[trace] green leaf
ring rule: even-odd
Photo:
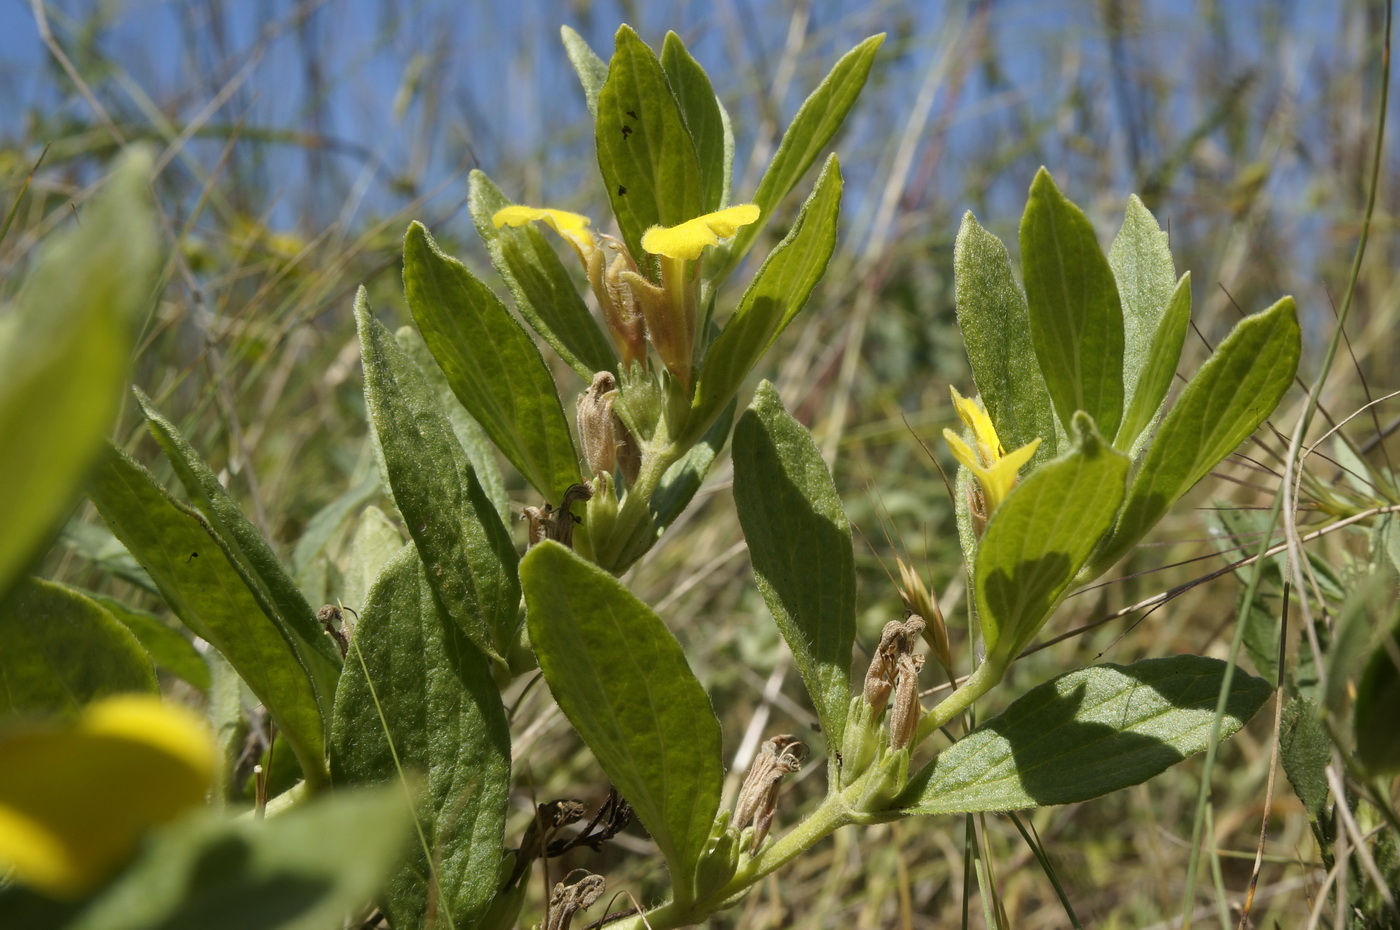
[[[1130,389],[1130,399],[1114,445],[1125,451],[1132,450],[1148,438],[1161,409],[1176,372],[1189,323],[1191,307],[1190,272],[1186,272],[1170,293],[1165,309],[1151,338],[1150,348],[1142,355],[1127,357],[1125,361],[1125,383]]]
[[[309,782],[317,785],[325,780],[323,720],[315,684],[285,632],[268,617],[204,519],[175,502],[144,468],[110,446],[91,478],[89,496],[113,532],[148,572],[168,605],[182,623],[221,652],[265,706],[282,732],[288,737]]]
[[[676,32],[668,31],[664,40],[660,61],[670,88],[679,106],[681,114],[695,147],[700,175],[702,214],[720,209],[728,183],[725,146],[725,127],[719,104],[707,74],[691,55]]]
[[[224,546],[226,555],[266,614],[275,622],[291,642],[314,680],[323,702],[322,711],[328,715],[341,663],[339,652],[318,621],[314,611],[284,569],[270,545],[175,426],[156,411],[150,398],[137,388],[136,395],[151,430],[189,496],[208,523],[215,538]]]
[[[516,576],[517,555],[509,534],[487,498],[423,376],[382,325],[371,316],[362,288],[355,307],[365,374],[365,393],[369,415],[383,451],[385,470],[398,507],[428,569],[428,577],[445,611],[487,656],[500,659],[514,642],[519,623],[519,588]]]
[[[1331,794],[1324,771],[1331,761],[1332,745],[1321,721],[1317,704],[1295,696],[1283,706],[1279,740],[1280,758],[1289,781],[1307,813],[1309,822],[1324,858],[1330,868],[1332,848],[1335,841],[1335,820],[1331,810]]]
[[[622,25],[615,35],[615,52],[608,68],[608,78],[599,92],[596,125],[596,146],[599,165],[623,240],[633,257],[642,258],[641,236],[651,225],[674,226],[705,213],[701,169],[695,144],[658,58],[628,25]]]
[[[1140,376],[1147,372],[1149,355],[1154,351],[1155,338],[1176,284],[1176,275],[1166,233],[1137,195],[1131,195],[1125,210],[1124,221],[1109,251],[1108,260],[1115,279],[1123,313],[1124,351],[1123,389],[1126,407],[1131,408]],[[1131,438],[1126,438],[1121,427],[1115,445],[1124,451],[1131,446]],[[1161,402],[1158,396],[1156,404],[1143,403],[1154,412]],[[1169,366],[1174,372],[1177,359],[1174,355]]]
[[[1267,310],[1242,320],[1191,380],[1163,421],[1137,472],[1115,530],[1095,557],[1089,573],[1093,577],[1107,570],[1159,521],[1174,503],[1252,433],[1272,413],[1294,378],[1300,353],[1300,332],[1293,299],[1286,296]]]
[[[110,596],[65,586],[77,593],[90,598],[106,610],[132,633],[157,667],[177,676],[201,691],[207,692],[210,688],[211,678],[208,664],[187,636],[152,613],[134,608]]]
[[[325,555],[333,540],[350,514],[384,493],[380,472],[376,469],[366,473],[358,483],[346,490],[315,513],[307,523],[292,552],[292,566],[300,585],[308,589],[312,587],[306,580],[317,560]]]
[[[557,506],[568,487],[580,481],[578,460],[551,374],[530,337],[495,295],[458,261],[442,253],[425,227],[415,221],[405,236],[405,292],[414,320],[457,397],[500,450],[534,488]]]
[[[599,92],[608,75],[608,65],[590,48],[585,40],[572,28],[566,25],[561,27],[561,40],[584,89],[589,112],[596,120]]]
[[[1047,170],[1040,168],[1033,182],[1020,229],[1020,246],[1031,333],[1036,354],[1060,423],[1068,427],[1075,410],[1086,411],[1106,438],[1117,434],[1123,411],[1124,324],[1122,307],[1111,267],[1098,244],[1092,225],[1082,211],[1061,194]]]
[[[476,473],[477,477],[503,523],[509,525],[512,518],[510,501],[497,460],[495,447],[480,425],[457,399],[442,370],[428,349],[420,333],[412,326],[402,326],[395,334],[396,342],[416,364],[447,418],[457,439]]]
[[[720,727],[705,691],[690,670],[680,646],[660,619],[612,576],[556,543],[549,540],[533,547],[520,562],[531,641],[555,699],[660,848],[667,860],[677,900],[692,901],[695,868],[717,814],[723,778]]]
[[[754,194],[753,201],[762,211],[758,222],[742,228],[727,249],[722,260],[716,261],[715,280],[726,277],[750,249],[760,233],[774,217],[780,204],[799,182],[835,135],[864,87],[876,54],[885,38],[882,33],[867,38],[844,55],[802,105],[787,129]]]
[[[1039,631],[1104,533],[1109,530],[1123,497],[1129,461],[1105,442],[1086,415],[1080,414],[1071,423],[1072,450],[1060,458],[1036,469],[1023,479],[991,517],[976,555],[974,575],[977,608],[990,662],[1010,663]]]
[[[1027,692],[1006,710],[948,748],[914,778],[897,804],[906,814],[939,814],[1009,810],[1084,801],[1141,783],[1209,745],[1219,691],[1227,664],[1215,659],[1188,655],[1146,660],[1126,666],[1106,664],[1068,672]],[[1235,669],[1221,729],[1222,739],[1239,730],[1273,693],[1266,683]]]
[[[761,593],[794,656],[829,745],[840,747],[851,697],[850,670],[856,620],[856,579],[850,527],[823,459],[807,430],[786,412],[776,390],[765,380],[736,428],[733,448],[735,503]]]
[[[120,692],[157,692],[157,684],[151,660],[133,634],[98,603],[72,590],[41,579],[25,578],[16,583],[0,608],[0,715],[16,714],[75,713],[91,700]]]
[[[954,266],[957,315],[978,392],[1006,450],[1018,449],[1038,437],[1042,441],[1032,462],[1037,463],[1053,460],[1057,449],[1056,423],[1045,381],[1035,358],[1025,297],[1014,278],[1009,256],[1002,241],[982,227],[970,211],[965,215],[954,246]]]
[[[684,435],[692,439],[701,435],[740,388],[745,378],[800,310],[823,275],[835,245],[843,180],[835,154],[827,161],[813,191],[804,204],[787,236],[768,256],[750,284],[739,305],[704,357]]]
[[[455,625],[441,613],[417,551],[409,544],[388,564],[373,589],[355,636],[337,694],[331,736],[332,778],[336,784],[371,784],[397,781],[407,775],[421,781],[425,796],[417,817],[432,859],[417,845],[409,861],[394,872],[383,900],[385,910],[395,927],[447,926],[470,927],[483,915],[501,882],[502,848],[510,773],[510,739],[504,710],[487,661]]]
[[[349,792],[316,801],[269,819],[231,818],[219,811],[201,811],[157,832],[139,859],[65,926],[67,930],[128,930],[253,927],[263,930],[320,930],[341,925],[345,915],[360,908],[375,895],[408,840],[409,808],[399,787],[371,792]],[[0,924],[4,919],[10,900],[0,900]]]
[[[106,186],[68,231],[44,246],[0,333],[0,369],[5,373],[0,393],[0,517],[0,595],[64,522],[79,495],[83,478],[102,446],[119,408],[137,333],[151,300],[158,257],[157,233],[149,189],[150,152],[140,148],[122,158]]]
[[[552,245],[534,224],[497,228],[492,221],[493,214],[512,203],[483,172],[474,169],[469,176],[468,208],[476,228],[491,257],[492,263],[505,281],[519,312],[572,369],[588,384],[597,370],[615,371],[618,359],[611,343],[599,327]]]

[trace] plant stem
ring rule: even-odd
[[[1005,664],[984,660],[966,682],[921,719],[912,744],[917,745],[966,709],[1001,680],[1005,671]]]

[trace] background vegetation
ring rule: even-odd
[[[16,209],[0,244],[0,298],[9,298],[40,239],[80,218],[113,153],[139,139],[155,143],[168,261],[161,300],[145,328],[134,379],[183,430],[290,561],[313,602],[362,597],[363,582],[337,573],[349,517],[380,495],[366,430],[351,298],[363,282],[382,317],[403,314],[398,258],[407,221],[419,218],[480,274],[491,273],[464,212],[466,170],[481,166],[512,198],[604,215],[583,99],[557,39],[564,22],[605,52],[617,22],[630,21],[650,44],[674,28],[710,72],[735,124],[738,152],[769,153],[781,126],[836,56],[871,32],[890,32],[868,89],[839,143],[848,183],[838,255],[800,324],[782,337],[782,368],[765,372],[826,453],[858,536],[862,644],[898,613],[896,553],[922,569],[959,636],[964,585],[944,472],[952,463],[930,440],[954,420],[947,385],[972,389],[953,315],[951,240],[966,209],[1012,246],[1027,184],[1042,163],[1095,221],[1106,244],[1129,193],[1138,192],[1170,232],[1178,269],[1193,271],[1196,329],[1182,370],[1192,370],[1238,318],[1292,292],[1304,315],[1304,379],[1316,370],[1360,231],[1375,132],[1382,11],[1376,4],[1075,2],[900,4],[387,3],[370,0],[248,4],[187,2],[9,4],[0,20],[0,209]],[[675,630],[724,719],[730,769],[741,773],[764,736],[811,727],[789,659],[753,585],[729,494],[728,462],[717,462],[695,506],[627,579]],[[964,902],[964,821],[921,820],[844,831],[773,879],[721,922],[743,927],[950,926]],[[1050,850],[1066,893],[1086,926],[1149,927],[1179,915],[1201,759],[1192,759],[1144,786],[1080,807],[1042,809],[1028,818]],[[1267,506],[1276,482],[1267,437],[1191,496],[1199,509],[1161,527],[1106,586],[1068,603],[1046,635],[1075,629],[1220,566],[1211,509]],[[1012,669],[1021,689],[1068,667],[1183,652],[1225,655],[1239,584],[1228,576],[1045,649]],[[1334,420],[1396,388],[1396,161],[1388,147],[1344,358],[1321,401]],[[1196,885],[1202,915],[1243,894],[1254,855],[1269,762],[1269,713],[1221,748],[1211,835],[1220,855],[1219,887]],[[541,687],[513,704],[517,778],[508,842],[525,828],[537,798],[602,798],[607,785]],[[1301,805],[1284,789],[1274,805],[1255,911],[1260,925],[1294,925],[1319,889],[1318,859]],[[1063,926],[1064,910],[1009,819],[987,818],[997,888],[1014,927]],[[44,574],[111,590],[126,567],[97,518],[83,510],[43,566]],[[577,861],[645,901],[657,881],[640,834]],[[1356,419],[1347,430],[1381,468],[1393,401]],[[117,433],[152,468],[164,467],[131,404]],[[1331,535],[1311,546],[1341,570],[1355,553]],[[818,792],[797,784],[784,797],[790,811]],[[152,608],[159,602],[128,585],[115,593]],[[1301,389],[1274,423],[1291,430]],[[518,477],[510,487],[515,508],[531,503]],[[330,533],[322,555],[297,541]],[[1336,468],[1313,460],[1324,484]]]

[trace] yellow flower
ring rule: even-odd
[[[518,227],[530,222],[540,221],[547,224],[572,245],[587,264],[588,256],[596,246],[596,239],[589,229],[590,221],[587,217],[567,211],[545,208],[537,208],[520,205],[512,205],[497,211],[492,217],[493,224],[498,229],[504,226]]]
[[[694,260],[699,258],[704,248],[718,244],[720,240],[734,236],[740,227],[756,222],[761,213],[760,208],[753,204],[741,204],[700,216],[672,227],[653,226],[644,233],[640,243],[647,252],[675,259]]]
[[[1034,454],[1040,442],[1039,438],[1007,454],[1001,444],[991,420],[979,401],[965,398],[954,388],[950,388],[955,406],[965,425],[972,430],[976,452],[958,435],[949,429],[943,429],[944,438],[954,455],[976,478],[981,488],[985,504],[985,517],[990,517],[1015,485],[1019,470]]]
[[[203,720],[193,712],[150,696],[122,695],[91,703],[73,725],[15,724],[0,735],[0,863],[13,866],[16,878],[53,897],[74,897],[91,889],[133,854],[144,831],[204,802],[219,761],[214,740]]]

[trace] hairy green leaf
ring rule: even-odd
[[[1293,299],[1286,296],[1267,310],[1242,320],[1191,380],[1161,424],[1139,468],[1114,532],[1094,558],[1090,574],[1096,576],[1109,568],[1160,520],[1174,503],[1252,433],[1272,413],[1294,378],[1300,353],[1300,332]]]
[[[1280,758],[1288,779],[1307,814],[1310,825],[1326,863],[1330,866],[1336,823],[1331,807],[1332,801],[1325,771],[1331,760],[1332,744],[1322,723],[1317,705],[1301,697],[1294,697],[1283,706],[1279,742]]]
[[[496,296],[463,265],[440,250],[425,227],[415,221],[405,237],[405,292],[414,320],[457,397],[500,450],[536,490],[557,506],[567,488],[580,481],[577,456],[552,377],[533,341]]]
[[[169,607],[188,628],[218,649],[267,708],[276,724],[289,740],[309,782],[317,785],[325,780],[324,723],[315,684],[287,634],[267,616],[209,526],[200,516],[175,502],[144,468],[110,446],[92,475],[88,494],[113,532],[151,576]]]
[[[136,395],[151,430],[189,496],[210,526],[215,537],[223,544],[230,563],[239,572],[246,587],[260,603],[263,612],[275,622],[292,643],[313,678],[322,701],[322,712],[328,714],[342,660],[332,640],[326,635],[309,604],[283,568],[269,543],[174,425],[156,411],[150,398],[137,388]]]
[[[118,692],[157,692],[157,684],[151,660],[134,635],[99,604],[75,591],[35,577],[19,580],[0,606],[0,714],[75,713],[91,700]]]
[[[552,244],[534,224],[496,228],[491,216],[512,203],[483,172],[475,169],[469,175],[468,209],[494,265],[512,294],[517,310],[555,351],[587,384],[598,370],[616,371],[617,359],[613,346],[596,322]]]
[[[584,91],[589,112],[596,120],[598,95],[608,73],[608,65],[589,47],[587,43],[574,29],[566,25],[561,27],[561,39],[567,54],[579,78]]]
[[[694,143],[698,161],[701,189],[701,213],[715,212],[723,205],[722,199],[728,186],[724,122],[719,105],[707,74],[691,55],[678,35],[668,30],[664,40],[660,61],[670,88],[675,97],[685,124]]]
[[[370,505],[361,513],[349,542],[343,565],[341,602],[361,612],[368,603],[369,591],[384,567],[403,548],[404,540],[399,529],[380,508]]]
[[[435,923],[470,928],[484,914],[502,879],[502,847],[510,773],[510,737],[504,710],[485,658],[439,608],[422,562],[412,544],[403,548],[385,568],[371,592],[354,639],[337,694],[331,734],[332,779],[337,784],[374,784],[407,778],[422,785],[424,796],[417,818],[429,851],[416,844],[410,859],[393,873],[384,897],[384,909],[395,927],[422,927]]]
[[[1149,438],[1152,426],[1157,419],[1176,372],[1189,323],[1191,307],[1190,272],[1186,272],[1169,295],[1165,309],[1151,338],[1150,348],[1138,359],[1129,358],[1125,365],[1125,384],[1129,383],[1128,372],[1132,372],[1130,399],[1114,445],[1124,451],[1134,450]]]
[[[1015,450],[1040,437],[1041,441],[1032,464],[1053,460],[1057,450],[1057,431],[1054,411],[1032,345],[1026,300],[1013,275],[1010,259],[1003,242],[982,227],[970,211],[964,217],[953,249],[957,316],[977,389],[1005,449]]]
[[[149,191],[150,153],[140,148],[122,158],[107,185],[68,232],[45,244],[0,333],[0,436],[0,526],[0,595],[4,592],[69,515],[88,469],[98,454],[120,406],[136,335],[152,295],[158,256],[157,231]]]
[[[639,243],[644,232],[653,225],[674,226],[706,213],[701,169],[695,143],[659,59],[629,25],[619,27],[607,78],[599,93],[596,123],[596,147],[599,166],[622,237],[632,255],[639,260],[646,254]]]
[[[1019,484],[992,515],[976,555],[974,579],[978,613],[990,661],[1010,662],[1030,641],[1048,619],[1075,576],[1113,522],[1124,495],[1128,459],[1105,442],[1082,412],[1071,422],[1074,447],[1064,456],[1035,470]]]
[[[355,307],[365,374],[365,393],[369,415],[383,452],[384,464],[397,505],[428,569],[429,580],[445,611],[487,656],[500,659],[514,642],[519,622],[519,588],[516,575],[517,555],[510,536],[481,487],[446,418],[420,372],[382,325],[371,316],[362,288]]]
[[[1211,658],[1186,655],[1146,660],[1126,666],[1107,664],[1071,671],[1029,691],[1002,712],[939,754],[931,764],[914,777],[897,804],[907,814],[938,814],[1008,810],[1085,801],[1143,782],[1209,745],[1225,663]],[[1235,669],[1220,734],[1225,738],[1240,729],[1273,693],[1266,683]]]
[[[856,579],[850,527],[824,462],[808,431],[786,412],[776,390],[765,380],[736,428],[733,448],[735,503],[761,593],[794,656],[829,745],[840,747],[850,701],[850,669],[856,621]]]
[[[1097,241],[1092,225],[1082,211],[1060,193],[1048,171],[1041,167],[1033,181],[1020,228],[1020,246],[1031,333],[1036,355],[1060,423],[1068,427],[1075,410],[1087,411],[1104,437],[1115,436],[1123,413],[1124,322],[1121,304],[1112,270]]]
[[[535,545],[520,562],[531,640],[554,697],[623,796],[627,799],[667,859],[677,900],[693,900],[695,868],[717,814],[723,778],[720,726],[705,691],[691,671],[680,646],[660,619],[612,576],[553,541]]]
[[[753,201],[762,211],[758,222],[741,228],[721,259],[716,261],[714,275],[717,280],[727,276],[747,253],[761,232],[773,218],[779,206],[819,157],[839,129],[864,87],[875,57],[886,36],[882,33],[867,38],[844,55],[802,105],[788,127],[754,194]]]
[[[835,154],[827,161],[811,195],[804,204],[787,236],[769,255],[756,274],[739,305],[704,357],[686,430],[687,437],[699,437],[742,385],[744,379],[800,310],[823,275],[835,245],[843,180]]]

